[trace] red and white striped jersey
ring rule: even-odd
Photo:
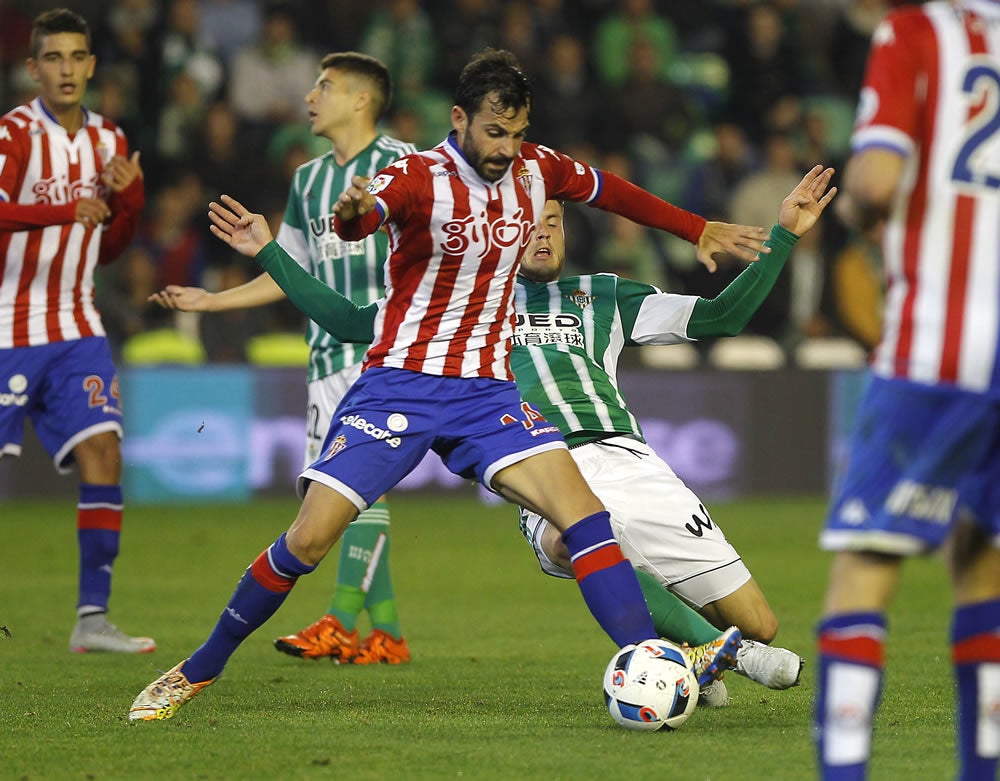
[[[855,151],[876,145],[899,151],[907,161],[883,240],[887,288],[882,340],[872,360],[875,374],[923,383],[952,385],[977,392],[1000,393],[1000,67],[1000,3],[983,0],[965,0],[958,2],[933,2],[890,12],[875,31],[851,146]]]
[[[545,147],[525,142],[504,177],[494,184],[479,177],[450,137],[431,150],[402,158],[383,170],[369,185],[390,233],[390,256],[386,266],[386,302],[375,323],[375,341],[365,357],[365,368],[384,365],[435,375],[513,379],[509,364],[510,340],[514,327],[513,286],[519,260],[548,197],[587,203],[599,196],[602,178],[597,170]]]
[[[29,346],[76,339],[105,333],[93,300],[93,271],[98,259],[103,226],[91,230],[76,222],[33,229],[0,233],[0,348]],[[116,125],[93,112],[86,112],[84,126],[71,138],[36,98],[0,117],[0,200],[21,204],[64,204],[82,197],[106,197],[106,189],[99,178],[104,166],[114,155],[127,155],[127,139]]]

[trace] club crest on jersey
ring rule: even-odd
[[[574,303],[581,309],[585,309],[594,301],[596,297],[588,294],[585,291],[578,289],[567,295],[567,299]]]
[[[383,190],[393,181],[394,177],[386,174],[380,174],[372,179],[367,188],[367,192],[371,194],[377,194]]]
[[[347,444],[347,440],[345,436],[341,434],[336,437],[332,442],[330,447],[324,459],[329,459],[333,457],[343,450],[344,450]]]
[[[518,182],[521,184],[527,194],[530,195],[533,180],[533,176],[527,167],[521,167],[516,176]]]
[[[110,161],[112,157],[111,151],[107,144],[102,141],[95,147],[95,152],[104,165],[107,165]]]

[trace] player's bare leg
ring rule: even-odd
[[[956,603],[960,605],[971,604],[1000,599],[1000,548],[993,544],[982,528],[969,522],[960,521],[951,537],[946,551],[949,562]]]
[[[885,611],[893,599],[902,563],[901,557],[873,553],[845,551],[835,554],[831,567],[829,582],[824,604],[824,616],[853,612]]]
[[[785,648],[770,645],[777,633],[778,621],[758,584],[752,578],[730,594],[702,607],[700,612],[720,629],[730,625],[737,625],[743,633],[744,638],[736,658],[735,672],[772,689],[787,689],[799,684],[804,660],[797,654]]]
[[[121,481],[122,464],[120,442],[116,432],[106,431],[97,434],[77,444],[73,449],[73,454],[80,477],[81,482],[100,485],[116,485]]]
[[[731,625],[739,625],[744,637],[764,643],[770,643],[777,634],[778,621],[765,596],[755,580],[751,579],[731,593],[702,607],[700,612],[717,627],[721,629]]]
[[[579,469],[567,450],[556,449],[541,453],[502,469],[493,477],[493,487],[511,502],[528,508],[546,518],[559,532],[563,532],[582,518],[605,510],[603,505],[580,474]]]
[[[340,538],[347,526],[358,514],[358,508],[341,494],[320,483],[311,483],[295,520],[287,532],[288,550],[303,562],[315,566],[321,561]]]

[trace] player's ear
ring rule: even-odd
[[[451,120],[454,129],[460,133],[464,133],[467,127],[468,119],[466,112],[459,106],[455,105],[452,109],[451,114]]]
[[[365,110],[371,104],[372,100],[370,91],[366,90],[362,90],[357,92],[355,100],[355,106],[356,110],[361,111]]]

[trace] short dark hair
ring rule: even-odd
[[[494,95],[491,105],[495,112],[500,113],[523,108],[531,109],[532,88],[515,55],[509,51],[487,48],[473,57],[462,70],[456,90],[455,104],[470,116],[476,113],[487,96]]]
[[[380,120],[384,115],[391,100],[392,92],[391,78],[388,69],[380,60],[365,54],[350,51],[332,53],[325,55],[320,64],[320,70],[333,69],[367,79],[373,84],[373,105],[376,121]]]
[[[30,38],[31,56],[36,59],[39,54],[42,44],[42,39],[46,36],[61,33],[78,33],[86,36],[87,49],[89,53],[91,46],[91,32],[88,23],[82,16],[67,8],[57,8],[39,14],[34,20]]]

